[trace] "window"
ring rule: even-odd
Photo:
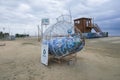
[[[89,21],[86,21],[86,25],[88,28],[89,24]]]
[[[76,24],[80,24],[80,21],[75,21]]]

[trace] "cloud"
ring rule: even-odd
[[[29,11],[31,8],[28,4],[25,4],[23,3],[18,6],[18,11],[25,12]]]
[[[87,0],[87,5],[93,7],[100,6],[110,1],[108,0]]]
[[[13,33],[19,32],[23,32],[24,28],[26,32],[28,29],[29,31],[29,33],[33,35],[34,33],[30,30],[33,30],[37,32],[35,26],[36,28],[36,25],[40,24],[41,19],[46,17],[50,18],[50,23],[53,24],[56,20],[56,18],[62,14],[69,14],[69,7],[71,11],[73,19],[79,18],[82,17],[90,17],[94,18],[95,22],[98,23],[101,28],[105,31],[111,31],[108,33],[113,34],[120,25],[119,23],[120,19],[120,15],[119,14],[120,10],[119,5],[119,0],[83,0],[33,0],[18,0],[0,0],[0,22],[1,26],[0,27],[4,25],[7,26],[8,26],[12,29]],[[112,27],[115,25],[117,27]],[[117,31],[119,31],[118,29]]]

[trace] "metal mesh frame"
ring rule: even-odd
[[[54,56],[59,58],[62,57],[66,56],[70,54],[73,54],[81,50],[85,44],[84,40],[80,31],[75,27],[73,25],[71,22],[64,20],[60,20],[62,21],[56,21],[58,22],[48,28],[44,33],[44,37],[43,41],[48,43],[49,47],[49,54],[55,55]],[[68,30],[71,30],[71,32],[70,34]]]

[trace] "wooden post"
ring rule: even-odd
[[[38,42],[40,42],[40,38],[39,31],[39,24],[38,26]]]

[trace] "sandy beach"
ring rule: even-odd
[[[3,46],[0,46],[0,80],[120,80],[120,37],[109,37],[107,38],[87,39],[86,40],[86,44],[83,50],[77,53],[77,61],[76,63],[72,65],[68,65],[67,62],[62,62],[64,63],[59,64],[55,62],[50,62],[49,66],[44,66],[40,61],[40,57],[41,53],[40,48],[40,42],[37,41],[37,38],[33,38],[17,39],[13,41],[0,41],[0,44],[4,43],[7,45]]]

